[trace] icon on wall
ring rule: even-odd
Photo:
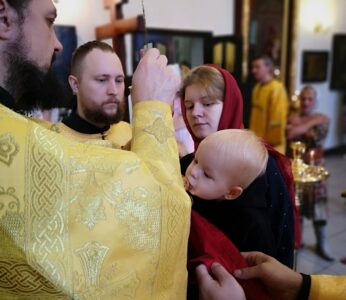
[[[328,64],[328,60],[329,56],[327,51],[303,51],[302,70],[302,82],[304,83],[321,82],[326,81],[327,77]]]

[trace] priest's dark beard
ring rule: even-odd
[[[94,124],[103,124],[106,126],[118,123],[122,120],[125,112],[125,104],[123,100],[120,104],[119,102],[118,108],[116,114],[112,115],[110,115],[106,114],[103,110],[99,109],[100,110],[90,110],[86,107],[83,108],[83,113],[86,119]]]
[[[66,107],[67,101],[70,94],[67,88],[61,84],[51,68],[45,72],[40,69],[36,64],[26,59],[24,52],[25,52],[25,47],[19,42],[9,45],[5,53],[8,65],[8,74],[5,80],[5,87],[14,99],[14,109],[19,112],[23,113],[30,112],[37,109],[50,109],[56,107]]]

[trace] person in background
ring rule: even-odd
[[[252,94],[252,100],[250,116],[249,129],[255,132],[259,136],[263,138],[278,151],[283,154],[285,154],[286,148],[286,134],[285,134],[288,109],[288,98],[286,90],[283,84],[274,78],[274,65],[270,57],[265,55],[263,55],[255,58],[252,62],[252,73],[257,83],[253,89]]]
[[[325,115],[321,113],[315,112],[317,97],[316,90],[310,86],[305,86],[301,91],[299,97],[300,108],[298,113],[294,112],[289,115],[286,133],[288,141],[300,141],[304,143],[306,147],[305,154],[303,158],[306,164],[320,165],[324,166],[324,157],[323,144],[327,136],[329,125],[329,118]],[[327,183],[325,179],[321,181],[304,187],[302,197],[300,208],[301,218],[305,217],[313,221],[314,230],[317,242],[316,245],[316,253],[325,260],[333,261],[334,258],[329,248],[327,234],[327,222],[328,218],[327,205]],[[300,221],[303,223],[303,219]]]
[[[274,258],[259,252],[241,253],[250,267],[234,270],[233,276],[218,263],[214,263],[211,268],[212,270],[212,275],[209,274],[205,265],[199,265],[196,269],[196,274],[200,290],[200,300],[246,300],[244,292],[240,285],[234,278],[241,280],[258,279],[264,284],[272,299],[289,300],[344,300],[346,297],[346,276],[334,275],[308,275],[296,272],[280,263]]]
[[[131,140],[132,134],[131,125],[126,122],[122,121],[125,108],[124,95],[125,84],[124,81],[125,77],[122,65],[119,58],[114,51],[112,47],[105,43],[100,41],[90,41],[78,47],[73,54],[71,62],[71,71],[68,80],[73,93],[77,99],[76,107],[72,110],[71,114],[59,123],[53,125],[52,129],[76,140],[98,144],[110,145],[110,147],[119,148],[123,147]]]
[[[187,280],[187,242],[190,228],[191,202],[184,189],[179,167],[178,153],[174,135],[171,106],[179,85],[179,80],[167,67],[167,58],[154,48],[146,51],[138,65],[132,79],[133,123],[133,134],[131,152],[77,142],[45,128],[16,112],[29,111],[34,108],[52,108],[56,103],[59,88],[54,89],[50,69],[54,54],[62,50],[62,46],[55,34],[54,25],[57,12],[52,0],[0,0],[0,208],[0,260],[1,272],[0,299],[122,299],[126,298],[147,299],[185,299]]]
[[[296,223],[293,215],[294,203],[293,179],[289,160],[266,144],[269,154],[267,166],[265,174],[256,179],[242,194],[236,201],[205,201],[193,196],[193,209],[224,233],[235,245],[241,251],[259,250],[266,251],[266,247],[260,246],[261,239],[252,240],[247,239],[240,228],[233,225],[239,217],[232,208],[239,205],[238,210],[243,206],[244,215],[248,212],[247,208],[256,200],[256,207],[267,211],[268,219],[270,223],[276,246],[274,255],[282,262],[289,266],[293,266],[294,228],[297,233],[296,238],[299,242],[299,217]],[[182,111],[187,127],[195,142],[195,152],[204,138],[217,131],[227,129],[238,129],[243,128],[242,115],[242,97],[238,86],[235,80],[229,72],[215,65],[205,65],[194,68],[185,79],[180,93],[183,101]],[[186,170],[194,158],[194,153],[180,159],[182,175],[186,175]],[[260,206],[258,197],[262,197]],[[249,223],[256,221],[249,218]],[[298,224],[296,228],[294,224]]]

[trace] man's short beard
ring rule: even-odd
[[[56,107],[66,107],[69,94],[67,88],[62,85],[50,68],[48,71],[44,72],[34,63],[28,60],[25,55],[26,47],[23,47],[22,43],[16,42],[9,45],[4,54],[7,56],[8,74],[5,80],[5,87],[14,99],[14,110],[25,113],[38,109],[50,109]]]
[[[88,110],[90,109],[84,107],[83,109],[83,113],[86,119],[90,122],[94,124],[103,124],[104,126],[108,126],[119,122],[124,119],[123,118],[125,110],[125,105],[123,101],[119,103],[116,114],[112,115],[108,115],[104,112],[101,110]]]

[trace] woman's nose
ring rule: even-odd
[[[201,116],[203,112],[203,110],[201,109],[203,109],[201,105],[197,103],[198,104],[195,104],[192,110],[192,115],[195,116]]]

